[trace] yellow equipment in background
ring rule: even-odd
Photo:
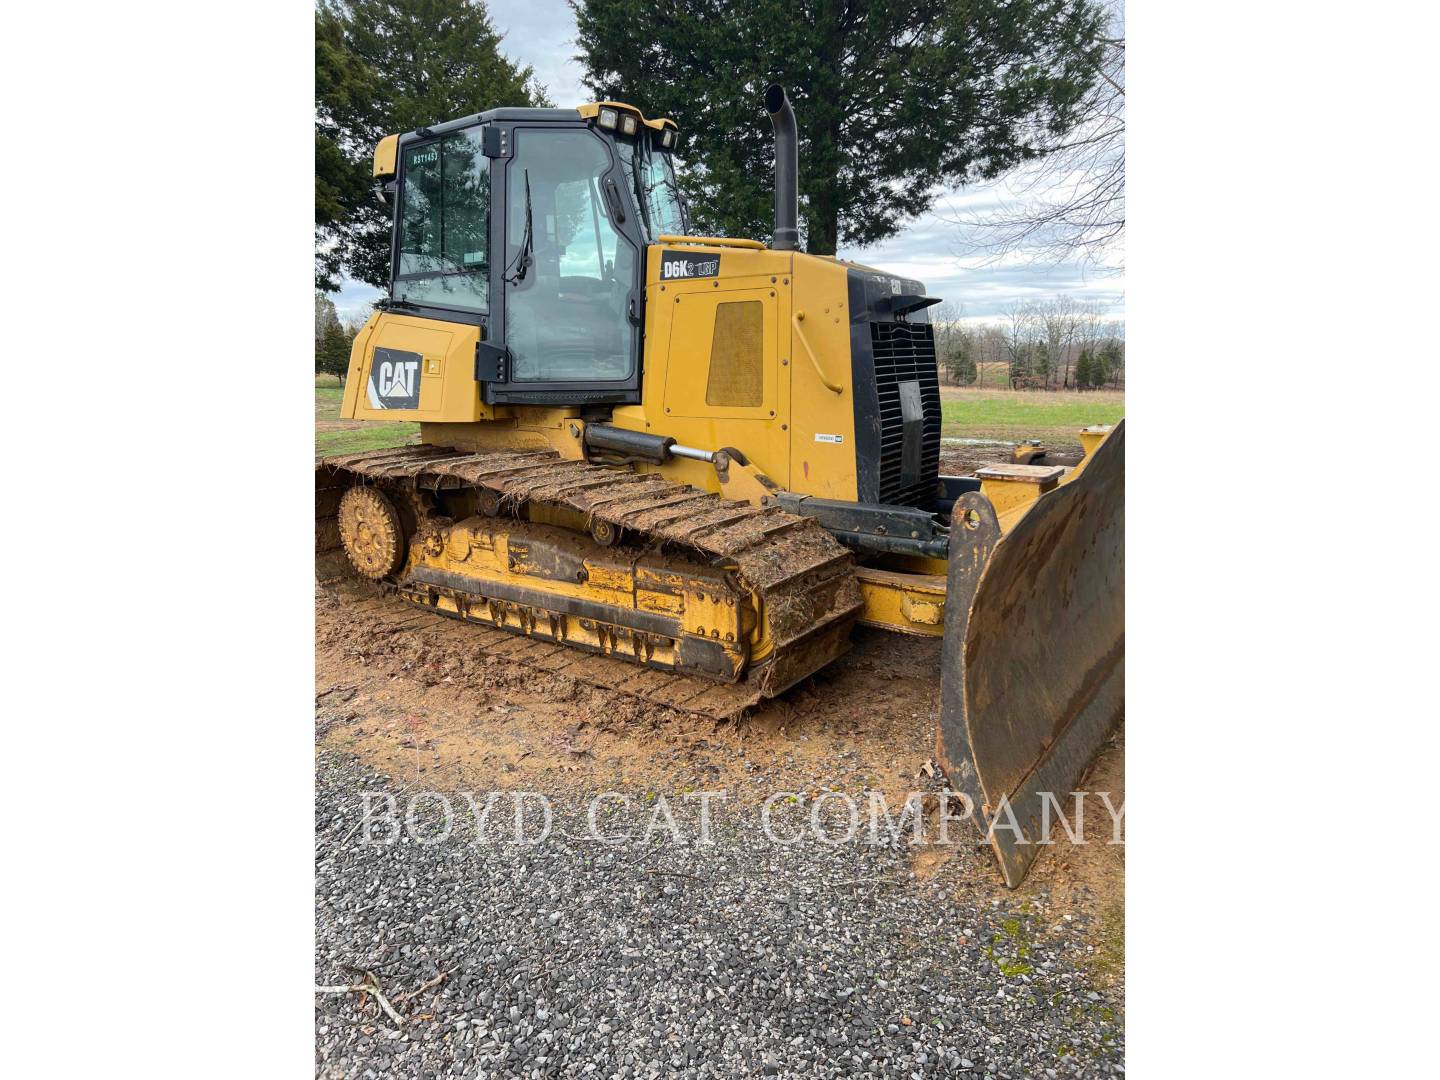
[[[946,640],[938,760],[989,821],[1007,805],[1028,821],[1042,790],[1067,792],[1120,712],[1123,683],[1123,429],[1086,429],[1084,461],[1075,468],[1042,465],[1040,453],[967,476],[941,476],[939,376],[922,283],[798,248],[798,154],[793,112],[782,88],[764,94],[776,135],[776,222],[773,242],[691,235],[672,160],[678,126],[613,101],[566,109],[499,109],[383,140],[375,154],[377,189],[394,213],[391,294],[355,338],[341,415],[349,419],[420,422],[420,445],[323,460],[317,465],[321,552],[343,551],[353,571],[432,611],[698,680],[684,707],[725,717],[778,694],[844,653],[855,622]],[[1018,883],[1033,856],[996,842],[1007,881]]]

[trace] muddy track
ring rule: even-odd
[[[631,473],[562,458],[553,451],[499,451],[471,454],[440,447],[420,446],[327,458],[317,463],[317,560],[321,570],[338,570],[339,540],[334,515],[340,492],[358,479],[411,486],[425,492],[472,488],[494,493],[504,508],[517,509],[531,502],[558,507],[583,515],[586,521],[602,521],[645,541],[697,557],[734,575],[741,587],[755,593],[774,648],[730,693],[715,692],[699,712],[713,704],[722,718],[780,692],[842,654],[862,606],[851,554],[814,521],[770,507],[756,508],[650,474]],[[687,701],[703,696],[685,691]],[[667,689],[652,681],[657,693]]]

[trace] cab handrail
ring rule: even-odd
[[[762,243],[752,239],[716,237],[705,237],[665,234],[657,238],[659,243],[723,246],[759,250],[766,250],[766,246]]]

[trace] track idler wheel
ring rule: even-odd
[[[477,505],[481,514],[487,517],[494,518],[501,515],[501,497],[499,493],[491,489],[481,488],[477,495]]]
[[[607,548],[614,546],[619,543],[622,531],[620,527],[597,518],[591,521],[589,528],[591,537],[599,546]]]
[[[371,486],[355,486],[348,489],[342,497],[338,511],[338,521],[341,542],[351,563],[362,576],[378,581],[392,574],[400,568],[405,556],[405,538],[399,514],[395,506],[385,494]]]

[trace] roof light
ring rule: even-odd
[[[618,111],[612,108],[600,108],[598,118],[598,124],[600,128],[612,131],[616,129],[619,119],[619,115]]]
[[[638,120],[634,115],[626,113],[621,118],[621,129],[623,133],[628,136],[634,136],[638,129]]]
[[[676,131],[667,127],[663,132],[661,138],[662,147],[666,149],[673,149],[676,139]]]

